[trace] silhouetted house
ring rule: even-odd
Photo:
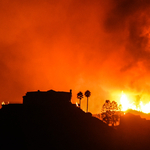
[[[60,91],[58,92],[53,90],[45,91],[38,91],[40,90],[33,92],[27,92],[25,96],[23,96],[23,105],[46,105],[56,103],[61,103],[59,104],[71,102],[72,92],[72,90],[69,91],[71,92],[60,92]]]

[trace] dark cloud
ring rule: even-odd
[[[147,0],[116,0],[112,0],[111,3],[112,7],[111,7],[110,11],[106,12],[106,16],[105,23],[106,31],[110,31],[111,32],[119,30],[122,30],[127,27],[127,22],[133,18],[141,15],[144,11],[149,9],[150,2]],[[135,18],[136,20],[138,19],[136,18]]]
[[[111,10],[107,13],[106,18],[104,23],[106,32],[110,32],[114,37],[120,38],[124,40],[125,53],[124,56],[125,54],[124,60],[125,58],[126,62],[125,66],[121,68],[121,71],[128,69],[129,69],[133,66],[140,61],[143,61],[146,67],[149,62],[150,51],[149,50],[149,22],[150,24],[149,16],[150,16],[149,12],[150,2],[146,0],[125,0],[121,1],[113,0],[112,2],[112,6]]]

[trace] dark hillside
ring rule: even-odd
[[[127,149],[125,148],[130,147],[130,149],[138,149],[136,150],[145,149],[143,150],[148,149],[150,148],[149,144],[150,140],[150,121],[145,119],[143,119],[138,115],[134,115],[130,113],[127,113],[127,114],[121,117],[121,123],[117,130],[118,133],[120,138],[119,137],[120,141],[121,144],[124,140],[125,142],[125,147],[122,149]]]
[[[70,102],[61,101],[61,96],[59,101],[54,102],[55,99],[50,99],[51,102],[46,105],[40,104],[42,105],[36,104],[37,105],[29,104],[27,105],[11,104],[3,106],[0,113],[1,121],[2,122],[0,126],[2,130],[1,136],[2,142],[1,146],[5,149],[11,148],[18,149],[69,149],[73,150],[86,149],[108,149],[113,146],[113,134],[115,134],[115,130],[109,127],[97,118],[92,117],[92,114],[83,112],[83,111]],[[45,101],[40,96],[41,101]],[[112,143],[109,146],[108,143]]]
[[[92,114],[83,112],[83,111],[70,102],[70,99],[68,93],[65,94],[68,100],[64,99],[62,92],[58,97],[56,96],[51,97],[51,93],[52,92],[52,95],[58,95],[53,91],[48,92],[48,97],[46,96],[46,92],[42,92],[42,94],[38,91],[39,92],[30,93],[26,95],[32,95],[32,104],[25,96],[26,104],[14,104],[4,105],[0,111],[0,124],[1,132],[0,136],[1,140],[0,141],[1,149],[17,149],[21,150],[54,149],[84,150],[134,150],[149,149],[150,135],[150,122],[137,116],[131,114],[127,114],[121,117],[121,122],[120,126],[115,129],[109,127],[100,120],[92,116]],[[39,100],[34,104],[33,102]]]

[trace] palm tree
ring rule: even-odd
[[[88,111],[88,97],[90,97],[91,93],[89,90],[87,90],[84,95],[87,97],[87,113]]]
[[[80,91],[81,92],[77,93],[77,97],[79,100],[79,108],[81,108],[81,100],[83,97],[83,93]]]

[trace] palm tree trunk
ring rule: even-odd
[[[79,104],[79,108],[81,108],[81,99],[80,97]]]
[[[88,96],[87,98],[87,113],[88,111]]]

